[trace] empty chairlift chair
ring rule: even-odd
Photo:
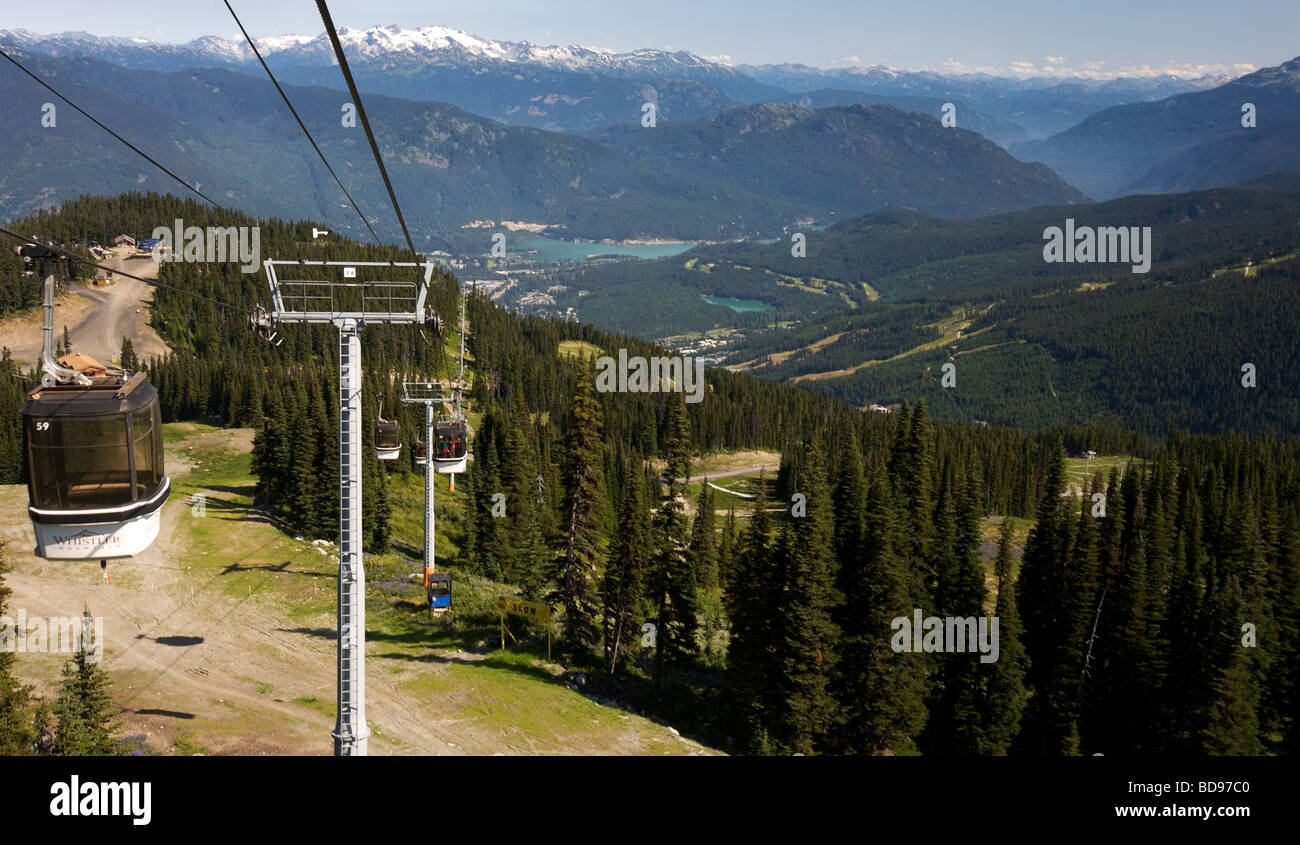
[[[170,481],[164,470],[162,427],[157,392],[141,372],[130,376],[105,374],[88,379],[89,384],[59,384],[33,388],[21,409],[28,474],[29,512],[36,538],[36,555],[53,560],[101,560],[134,556],[148,547],[159,533],[160,512],[169,495]]]

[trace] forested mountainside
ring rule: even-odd
[[[597,391],[591,354],[654,355],[650,344],[586,326],[511,315],[472,293],[469,306],[474,461],[452,505],[459,513],[453,569],[497,578],[559,608],[560,651],[570,666],[603,667],[616,689],[651,694],[702,734],[752,753],[977,754],[1251,754],[1296,751],[1296,691],[1300,676],[1300,454],[1294,440],[1173,434],[1157,442],[1119,429],[1069,429],[1030,434],[1012,429],[934,422],[922,401],[885,415],[744,374],[709,369],[702,401],[688,404],[680,392],[637,393]],[[265,283],[229,264],[161,266],[154,323],[175,354],[147,365],[169,418],[204,416],[254,428],[259,501],[310,536],[330,536],[338,515],[332,483],[336,341],[330,328],[282,326],[283,346],[270,346],[247,322]],[[33,234],[76,242],[107,238],[130,222],[147,229],[153,216],[261,227],[264,256],[399,259],[399,252],[342,241],[312,245],[309,224],[250,219],[163,196],[81,200],[20,226]],[[452,365],[443,343],[408,329],[369,327],[364,332],[366,421],[404,375],[445,376]],[[752,499],[717,508],[708,484],[687,498],[693,457],[759,447],[781,451],[781,469]],[[974,653],[898,649],[898,621],[915,613],[944,617],[999,616],[999,660],[985,663]],[[366,448],[367,546],[385,548],[389,475],[413,471],[409,461],[383,467]],[[5,465],[13,468],[18,400],[25,376],[7,362],[0,369]],[[1088,449],[1129,458],[1111,474],[1091,473],[1070,485],[1065,460]],[[456,313],[457,282],[439,271],[430,303],[443,316]],[[1012,533],[1019,517],[1033,520],[1018,563]],[[7,288],[36,282],[8,267]],[[985,528],[1002,532],[987,563]],[[648,621],[658,633],[651,647],[636,635]],[[1258,634],[1257,647],[1242,647],[1246,625]],[[492,512],[495,493],[505,495],[506,516]]]
[[[789,242],[704,246],[672,259],[601,264],[575,271],[576,291],[556,298],[562,304],[575,303],[584,319],[656,337],[684,331],[734,330],[742,335],[725,345],[725,364],[863,406],[925,399],[934,416],[1034,428],[1067,425],[1120,426],[1162,435],[1181,428],[1210,434],[1242,430],[1290,437],[1300,433],[1295,335],[1300,328],[1294,293],[1300,242],[1300,178],[1283,173],[1222,189],[1174,195],[1128,197],[1097,204],[1044,208],[973,220],[940,220],[913,212],[883,212],[806,233],[806,257],[794,257]],[[1044,261],[1045,232],[1069,220],[1077,231],[1117,227],[1150,226],[1148,272],[1133,272],[1139,261],[1051,263]],[[699,302],[704,295],[759,301],[773,309],[738,315]],[[657,299],[672,327],[643,314],[632,294],[650,284],[662,286]],[[1268,377],[1243,390],[1242,367],[1248,363]],[[954,364],[959,377],[951,390],[941,382],[945,364]]]

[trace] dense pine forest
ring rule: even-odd
[[[509,584],[557,609],[558,655],[618,695],[652,697],[665,712],[690,713],[695,731],[741,753],[989,755],[1236,755],[1296,752],[1300,646],[1300,450],[1294,440],[1171,432],[1157,440],[1118,428],[1054,428],[1032,431],[935,421],[924,400],[889,414],[865,413],[838,400],[721,369],[708,370],[703,402],[688,405],[680,393],[598,393],[590,351],[663,354],[644,341],[575,323],[517,317],[471,291],[468,304],[473,462],[455,498],[461,509],[453,569]],[[335,338],[332,328],[278,327],[284,344],[272,347],[249,324],[246,313],[268,298],[262,274],[241,275],[235,264],[163,265],[152,322],[174,354],[144,363],[169,420],[200,419],[253,429],[258,502],[307,537],[337,534]],[[71,244],[181,218],[199,225],[261,225],[263,256],[401,260],[398,251],[340,241],[313,245],[309,224],[249,219],[166,196],[83,199],[12,227]],[[378,408],[414,432],[418,420],[397,399],[403,378],[452,375],[451,339],[377,326],[364,330],[366,432]],[[747,509],[716,507],[709,486],[687,500],[693,458],[754,448],[781,452],[780,468]],[[896,619],[923,616],[998,618],[998,659],[984,663],[977,652],[898,651]],[[364,470],[366,547],[379,552],[390,546],[391,476],[416,471],[408,459],[383,467],[368,447]],[[34,375],[0,362],[0,481],[22,480],[17,406]],[[1092,474],[1082,498],[1067,490],[1065,459],[1089,451],[1130,457],[1123,472]],[[0,291],[13,308],[31,307],[35,282],[11,262],[1,267]],[[438,271],[429,302],[452,325],[459,306],[456,280]],[[1021,555],[1013,546],[1015,524],[1031,524]],[[982,553],[985,526],[1001,532],[991,555]],[[505,518],[494,512],[494,494],[505,495]],[[1019,303],[1025,323],[1033,319],[1032,303]]]

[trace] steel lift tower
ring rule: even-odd
[[[459,386],[452,387],[450,391],[444,382],[404,382],[402,402],[406,404],[419,404],[425,407],[425,441],[426,447],[424,536],[424,587],[429,587],[429,577],[434,571],[434,541],[435,519],[434,515],[435,439],[435,406],[453,402],[459,410]]]
[[[360,331],[366,323],[425,325],[435,318],[425,313],[425,299],[435,265],[431,263],[264,260],[272,301],[271,321],[283,323],[333,324],[339,331],[339,528],[337,720],[333,735],[335,756],[365,756],[369,732],[365,718],[365,581],[362,556],[362,381]],[[424,268],[420,283],[364,280],[357,281],[357,273],[381,273],[383,268]],[[276,268],[294,268],[303,276],[315,269],[318,276],[332,277],[339,271],[326,268],[342,268],[342,280],[281,279]]]
[[[423,405],[425,409],[425,430],[424,441],[426,450],[424,544],[424,587],[429,587],[429,579],[435,568],[434,544],[435,532],[434,499],[435,453],[435,405],[453,404],[455,417],[463,420],[464,416],[461,401],[464,385],[465,291],[461,291],[460,357],[458,379],[454,385],[436,381],[424,382],[404,382],[402,403]]]

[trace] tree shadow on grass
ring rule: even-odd
[[[147,715],[162,716],[179,719],[190,720],[196,718],[195,714],[187,712],[153,708],[139,709],[134,712],[139,715]]]

